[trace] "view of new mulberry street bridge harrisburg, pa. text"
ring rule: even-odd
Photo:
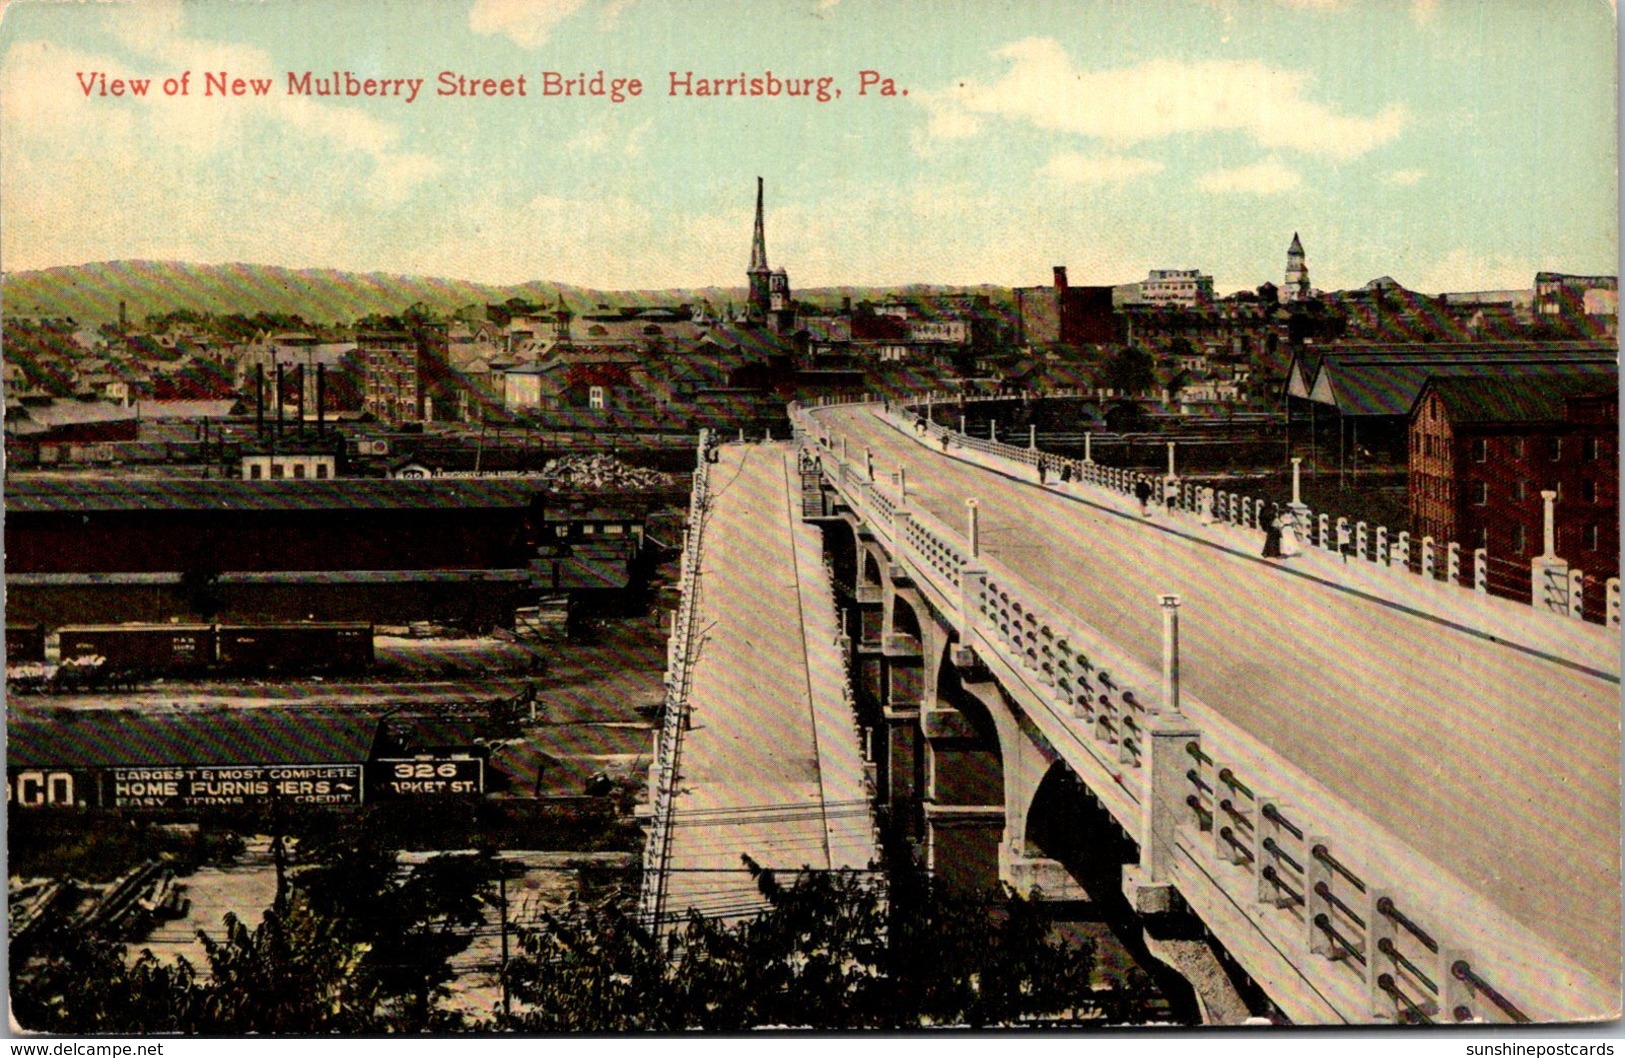
[[[1490,1046],[1554,1031],[1572,1054],[1610,1054],[1621,1011],[1620,575],[1616,11],[1599,0],[264,0],[14,1],[0,10],[0,356],[3,371],[6,847],[10,1033],[164,1044],[421,1034],[462,1039],[703,1033],[1058,1029],[1116,1049],[1248,1025],[1247,1046],[1303,1046],[1271,1026],[1378,1029],[1382,1043]]]

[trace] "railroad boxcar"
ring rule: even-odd
[[[60,629],[60,658],[63,662],[96,656],[104,658],[102,669],[107,672],[132,672],[175,673],[205,670],[213,666],[216,656],[216,631],[214,626],[202,624],[68,625]]]
[[[43,663],[45,659],[45,628],[43,624],[9,624],[5,625],[5,655],[7,665],[35,662]]]
[[[366,623],[332,622],[302,622],[258,625],[218,625],[218,663],[223,670],[232,671],[323,672],[352,671],[369,667],[374,661],[373,626]]]

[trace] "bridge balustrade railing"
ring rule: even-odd
[[[1073,480],[1118,493],[1130,493],[1141,476],[1151,480],[1155,503],[1170,513],[1196,516],[1206,525],[1214,521],[1254,531],[1264,532],[1278,515],[1301,544],[1370,566],[1437,580],[1439,571],[1448,583],[1530,604],[1543,611],[1561,614],[1620,628],[1618,608],[1584,604],[1584,573],[1558,589],[1543,585],[1527,565],[1514,563],[1510,573],[1486,576],[1481,566],[1465,581],[1459,560],[1438,567],[1412,547],[1409,533],[1338,516],[1335,534],[1330,529],[1328,517],[1234,493],[1210,492],[1208,504],[1202,504],[1198,487],[1150,473],[1131,472],[1095,462],[1046,453],[1037,448],[966,435],[931,422],[925,427],[930,437],[954,446],[1035,468],[1042,462],[1050,480]],[[918,401],[893,401],[886,407],[893,420],[903,426],[917,419],[922,404]],[[1460,555],[1459,543],[1449,543],[1451,557]],[[967,399],[1008,400],[1009,396]]]
[[[701,430],[683,548],[679,562],[679,604],[672,621],[661,723],[652,768],[653,775],[650,820],[644,848],[638,908],[639,923],[652,934],[659,928],[663,916],[675,797],[681,758],[682,734],[688,720],[701,546],[708,505],[709,471],[709,433]]]
[[[1212,757],[1199,736],[1187,742],[1179,826],[1183,844],[1208,865],[1207,873],[1283,951],[1302,951],[1324,984],[1365,996],[1371,1016],[1404,1021],[1431,1020],[1517,1022],[1526,1016],[1469,955],[1434,938],[1445,931],[1403,911],[1403,887],[1379,888],[1310,814],[1257,787],[1242,764]],[[1060,606],[1014,576],[991,556],[970,554],[960,537],[924,513],[912,515],[902,547],[924,578],[937,581],[940,595],[962,592],[975,627],[1055,720],[1063,724],[1137,803],[1154,801],[1145,764],[1146,738],[1163,715],[1108,669],[1114,665],[1144,687],[1152,684],[1151,674],[1120,656]],[[1212,495],[1208,509],[1215,518],[1256,528],[1262,505],[1230,492]],[[1330,549],[1353,538],[1356,531],[1345,522],[1334,536],[1324,515],[1306,522],[1319,530],[1305,540]],[[1135,477],[1114,469],[1088,465],[1078,480],[1096,479],[1127,492]],[[1270,765],[1259,765],[1258,774],[1271,774]],[[1134,834],[1144,848],[1149,835]]]

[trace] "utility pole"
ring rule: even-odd
[[[509,961],[508,908],[506,873],[498,859],[499,871],[499,898],[501,919],[500,932],[501,954],[501,967],[500,971],[503,1015],[506,1023],[511,1017],[511,1001],[508,969]]]

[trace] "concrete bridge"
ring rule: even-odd
[[[1238,1007],[1176,919],[1193,914],[1292,1022],[1565,1020],[1618,1014],[1618,631],[1316,552],[1282,562],[1258,558],[1263,534],[1194,517],[1143,517],[1124,482],[1039,484],[1032,465],[917,431],[912,415],[864,405],[798,411],[795,424],[815,462],[803,474],[803,513],[823,523],[851,642],[861,715],[887,825],[914,836],[928,865],[945,876],[1068,897],[1091,850],[1069,846],[1065,821],[1083,807],[1107,814],[1134,846],[1120,883],[1150,932],[1176,939],[1151,946],[1187,972],[1212,1018]]]
[[[859,714],[884,823],[943,877],[1069,899],[1113,873],[1146,927],[1150,948],[1188,976],[1210,1021],[1234,1020],[1246,1012],[1214,951],[1221,948],[1292,1022],[1579,1020],[1618,1016],[1620,983],[1619,632],[1317,550],[1286,561],[1259,558],[1262,532],[1164,509],[1144,518],[1124,476],[1040,484],[1029,462],[918,427],[912,413],[851,404],[793,413],[809,460],[800,476],[802,516],[821,524],[839,595]]]

